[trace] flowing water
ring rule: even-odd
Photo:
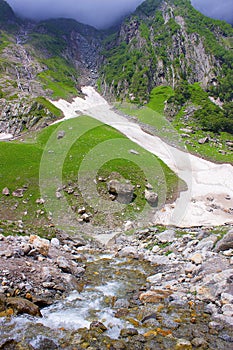
[[[42,318],[22,315],[18,317],[0,319],[0,349],[31,350],[42,350],[65,349],[69,350],[92,349],[102,350],[113,349],[176,349],[176,340],[182,338],[190,340],[194,338],[202,339],[203,345],[199,349],[230,349],[233,341],[231,330],[223,328],[220,332],[210,332],[208,327],[210,317],[201,304],[195,309],[184,303],[177,304],[171,299],[155,304],[141,304],[139,297],[141,292],[150,289],[146,281],[146,277],[159,271],[157,267],[143,261],[116,257],[110,254],[101,254],[94,252],[87,252],[86,272],[83,281],[83,288],[81,292],[74,291],[63,299],[55,301],[53,305],[42,309]],[[130,336],[122,336],[122,331],[127,330],[134,330]],[[100,321],[108,330],[102,331],[98,326]],[[92,328],[92,321],[97,322],[97,328]],[[13,347],[14,342],[20,343],[20,347]],[[185,347],[181,349],[192,349],[192,347]],[[9,345],[3,345],[8,341]]]

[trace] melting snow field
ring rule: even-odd
[[[128,120],[115,112],[105,99],[90,86],[86,86],[81,89],[85,95],[85,99],[77,97],[70,103],[64,100],[55,101],[51,101],[54,105],[63,111],[65,120],[82,115],[87,115],[115,128],[140,146],[162,159],[181,179],[185,181],[188,187],[187,191],[181,192],[180,197],[172,204],[168,204],[161,210],[156,213],[154,219],[155,224],[174,225],[180,227],[203,226],[217,226],[233,222],[233,166],[226,164],[216,164],[205,160],[175,148],[167,144],[158,137],[144,132],[139,125]]]

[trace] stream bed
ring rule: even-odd
[[[151,288],[145,279],[150,275],[159,272],[159,267],[142,260],[116,257],[112,254],[102,254],[90,251],[85,253],[87,258],[86,265],[86,272],[80,284],[82,288],[81,292],[74,291],[62,299],[55,301],[52,305],[41,310],[42,318],[22,315],[16,317],[0,319],[0,349],[35,350],[65,349],[69,350],[88,349],[110,349],[114,350],[129,349],[199,349],[229,349],[231,330],[223,328],[217,331],[209,328],[210,317],[203,304],[195,304],[173,300],[171,296],[152,303],[143,303],[140,299],[140,294]]]

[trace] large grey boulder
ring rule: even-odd
[[[225,251],[231,249],[233,249],[233,229],[232,229],[216,244],[215,250],[216,252]]]
[[[132,202],[134,194],[134,186],[129,183],[123,183],[117,180],[110,180],[108,184],[108,191],[116,196],[117,201],[123,204],[128,204]]]

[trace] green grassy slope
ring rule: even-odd
[[[80,117],[61,124],[53,125],[36,134],[35,133],[22,142],[0,142],[0,193],[7,186],[12,194],[8,197],[0,195],[0,220],[22,220],[25,226],[36,225],[42,229],[49,226],[48,215],[48,209],[35,201],[41,196],[39,182],[39,178],[43,178],[46,183],[51,185],[52,192],[54,197],[56,190],[56,178],[59,172],[60,160],[64,157],[61,165],[62,177],[62,185],[71,186],[75,188],[76,195],[64,193],[70,207],[74,206],[78,208],[84,206],[93,215],[92,224],[103,224],[106,218],[106,213],[95,212],[91,203],[85,196],[78,186],[78,174],[82,166],[83,175],[87,176],[87,184],[95,178],[89,179],[93,161],[97,162],[98,170],[95,177],[106,177],[118,174],[131,182],[136,188],[136,197],[133,203],[128,205],[119,212],[114,213],[112,217],[113,222],[118,223],[130,218],[135,218],[144,209],[145,200],[143,195],[147,181],[150,181],[158,193],[162,205],[165,200],[172,200],[177,194],[179,182],[177,176],[157,158],[130,141],[117,131],[88,117]],[[97,190],[104,199],[106,199],[106,185],[98,182]],[[51,156],[51,161],[45,165],[46,169],[42,175],[41,171],[42,158],[46,156]],[[13,197],[12,192],[22,187],[25,191],[22,198]],[[58,129],[65,130],[66,135],[63,139],[57,140]],[[77,131],[83,128],[87,131],[77,139]],[[138,155],[130,153],[130,149],[137,151]],[[148,178],[148,173],[154,175]],[[52,173],[47,173],[50,169],[52,169]],[[57,206],[60,202],[56,199]]]

